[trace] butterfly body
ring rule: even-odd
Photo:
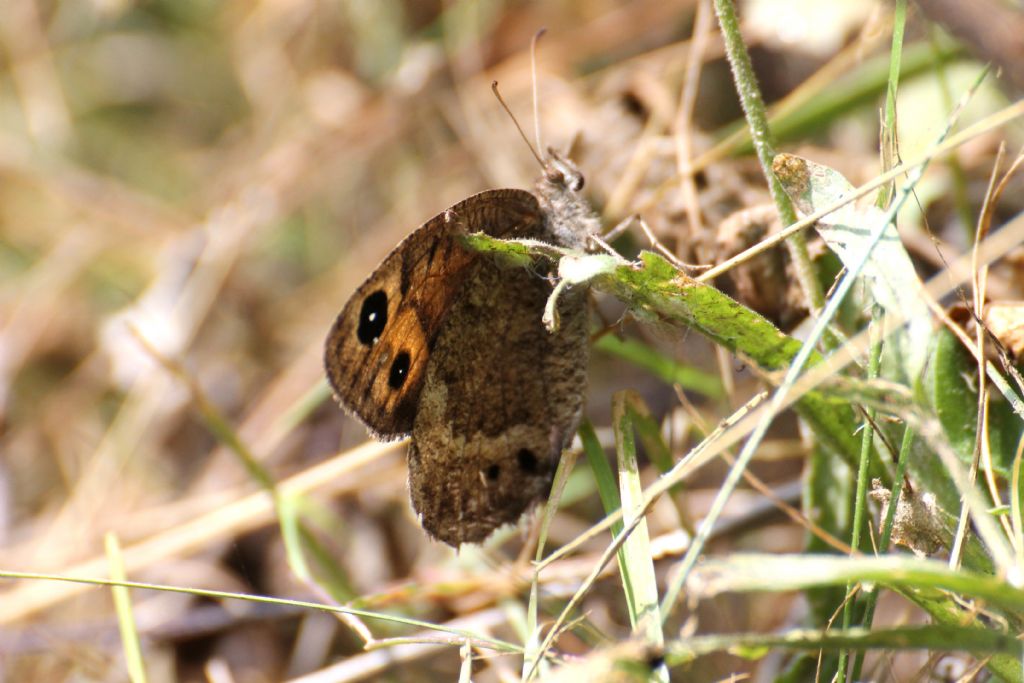
[[[552,286],[544,272],[500,265],[495,259],[464,248],[458,237],[476,231],[500,238],[529,238],[580,249],[597,226],[597,219],[578,193],[583,180],[569,163],[551,155],[535,195],[521,190],[492,190],[472,196],[431,219],[401,242],[355,293],[339,315],[327,339],[325,361],[328,377],[341,405],[360,418],[379,439],[413,436],[409,452],[409,485],[412,504],[428,534],[451,545],[484,540],[497,527],[517,521],[526,510],[547,495],[560,454],[574,434],[583,405],[588,347],[586,292],[570,289],[559,298],[560,327],[549,333],[541,320]]]

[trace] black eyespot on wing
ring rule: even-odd
[[[530,450],[526,448],[522,448],[517,453],[517,459],[519,467],[522,471],[529,473],[534,473],[537,471],[539,462],[535,454]]]
[[[408,377],[408,373],[410,365],[410,354],[406,351],[401,351],[392,363],[390,368],[388,381],[391,388],[398,389],[402,387]]]
[[[378,341],[387,324],[387,317],[388,298],[384,290],[377,290],[366,297],[363,302],[360,313],[357,331],[357,337],[362,344],[371,346]]]
[[[492,464],[486,469],[485,474],[486,478],[490,481],[496,481],[500,474],[500,466],[497,464]]]

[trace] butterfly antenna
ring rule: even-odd
[[[543,149],[541,134],[539,115],[539,102],[538,89],[537,66],[537,47],[539,40],[546,32],[546,28],[541,28],[533,37],[531,44],[531,69],[532,87],[533,113],[536,145],[538,150]]]
[[[520,135],[535,158],[543,169],[545,165],[542,159],[536,150],[530,142],[515,116],[501,95],[498,89],[498,81],[492,81],[492,90],[497,99],[511,119]]]

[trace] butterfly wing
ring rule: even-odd
[[[328,378],[339,403],[356,416],[379,438],[396,439],[411,433],[428,361],[441,327],[467,281],[485,258],[462,247],[457,238],[461,234],[481,231],[496,237],[535,237],[543,231],[544,219],[535,196],[523,190],[508,189],[485,191],[461,201],[421,226],[400,243],[355,292],[338,316],[325,342],[325,364]]]
[[[559,301],[561,327],[551,334],[541,322],[545,303],[552,290],[549,281],[525,268],[502,268],[490,261],[476,269],[464,286],[463,294],[452,308],[437,339],[427,368],[413,429],[409,460],[409,484],[412,503],[429,535],[454,546],[482,541],[500,526],[517,521],[527,509],[547,496],[562,451],[574,434],[583,403],[588,351],[586,292],[569,290]]]

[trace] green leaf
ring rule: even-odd
[[[871,236],[883,221],[887,220],[886,213],[874,205],[850,203],[820,219],[816,224],[816,229],[828,246],[848,268],[853,268],[870,248],[870,256],[863,269],[861,277],[869,288],[873,299],[888,314],[905,322],[905,328],[887,338],[887,353],[899,353],[900,380],[914,380],[924,368],[929,340],[932,332],[931,314],[921,293],[922,287],[911,260],[892,224],[885,226],[880,241],[871,248]],[[853,194],[855,189],[838,171],[794,155],[781,154],[776,157],[773,167],[778,178],[800,212],[808,216]]]
[[[976,385],[977,366],[962,347],[958,339],[946,329],[940,329],[935,336],[935,349],[925,385],[928,403],[932,406],[948,440],[964,463],[970,463],[974,452],[977,430],[978,397]]]

